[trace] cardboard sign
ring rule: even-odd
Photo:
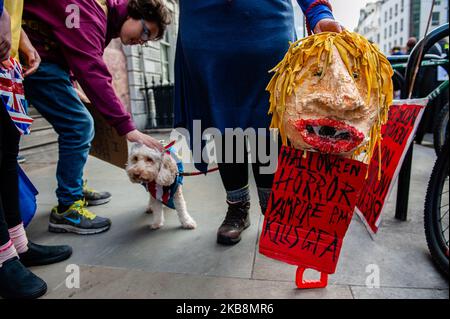
[[[413,139],[424,110],[425,101],[416,101],[410,101],[410,104],[397,104],[390,107],[388,122],[382,128],[381,157],[381,178],[378,180],[379,162],[378,145],[375,149],[376,151],[370,162],[368,178],[365,182],[361,195],[358,201],[356,211],[365,224],[370,234],[377,233],[381,219],[381,213],[386,203],[388,197],[398,176],[405,155]]]
[[[331,274],[335,272],[344,236],[352,219],[355,206],[367,172],[367,165],[357,161],[336,156],[310,152],[303,156],[303,151],[283,146],[279,155],[277,172],[276,172],[261,234],[259,246],[260,253],[272,258],[305,268],[311,268],[321,272]]]
[[[121,168],[125,168],[128,156],[128,147],[126,138],[123,136],[119,136],[113,127],[109,125],[105,119],[101,115],[90,103],[84,103],[90,112],[94,119],[95,127],[95,136],[90,149],[90,155],[94,156],[109,163]]]

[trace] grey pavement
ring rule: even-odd
[[[108,204],[90,208],[94,213],[112,218],[113,226],[107,233],[91,236],[81,236],[70,234],[52,234],[47,231],[49,211],[56,202],[54,191],[56,186],[55,173],[55,152],[49,152],[41,157],[28,161],[24,168],[39,191],[37,214],[28,229],[30,239],[41,244],[70,244],[74,250],[73,256],[66,262],[44,267],[36,267],[32,270],[48,282],[49,290],[45,298],[273,298],[330,298],[334,299],[363,298],[418,298],[449,299],[449,281],[439,273],[432,263],[425,239],[423,227],[423,206],[427,183],[435,158],[431,144],[415,147],[408,219],[405,223],[394,219],[395,199],[395,189],[384,212],[380,231],[374,239],[370,237],[360,219],[355,215],[348,231],[342,250],[336,273],[329,276],[329,285],[326,289],[296,290],[295,279],[296,267],[268,258],[258,253],[258,240],[263,220],[260,214],[254,181],[251,181],[251,227],[244,232],[242,241],[235,246],[226,247],[216,244],[216,232],[226,212],[225,193],[218,173],[185,178],[184,192],[189,212],[197,222],[198,228],[194,230],[181,229],[175,213],[166,208],[166,225],[161,229],[152,231],[149,227],[153,217],[145,213],[148,195],[142,186],[130,183],[124,171],[90,156],[86,170],[86,176],[91,187],[100,190],[109,190],[114,197]],[[70,275],[65,268],[70,264],[76,264],[80,270],[80,288],[69,289],[66,285],[66,278]],[[378,265],[380,272],[380,288],[368,288],[365,281],[369,275],[365,268],[372,264]],[[194,168],[188,164],[185,169],[190,171]]]

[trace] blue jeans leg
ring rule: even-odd
[[[60,205],[69,205],[83,197],[82,188],[83,182],[82,178],[89,151],[94,134],[94,123],[91,115],[79,98],[71,83],[68,72],[56,64],[50,63],[42,63],[36,73],[26,78],[24,82],[25,94],[28,100],[53,127],[58,134],[59,156],[57,167],[57,180],[58,184],[56,195]]]

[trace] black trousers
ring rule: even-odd
[[[225,155],[226,151],[225,138],[224,136],[221,141],[222,145],[222,154],[223,158],[222,163],[219,163],[218,166],[222,181],[226,191],[232,191],[240,189],[248,185],[249,175],[249,168],[247,143],[244,143],[243,147],[238,146],[234,137],[233,142],[233,162],[229,163],[225,163]],[[256,184],[258,188],[271,188],[275,174],[263,174],[260,172],[260,168],[269,166],[271,163],[263,163],[257,154],[258,154],[259,137],[257,135],[256,142],[256,147],[254,150],[250,150],[252,158],[252,169]],[[266,137],[265,148],[266,146],[266,155],[269,155],[270,149],[270,141],[269,137]],[[237,161],[239,152],[243,152],[244,162],[240,163]],[[278,140],[278,147],[275,154],[272,155],[277,158],[281,147],[281,140]]]
[[[18,175],[17,166],[17,157],[19,149],[20,134],[11,119],[4,106],[0,104],[0,246],[5,244],[10,240],[8,229],[17,226],[22,222],[19,210]]]

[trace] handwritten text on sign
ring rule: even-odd
[[[280,154],[271,194],[260,239],[260,252],[270,257],[292,264],[328,273],[334,273],[344,236],[352,219],[353,213],[366,173],[367,165],[353,160],[335,156],[316,153],[308,153],[303,158],[303,151],[283,146]]]
[[[395,181],[402,163],[405,154],[413,138],[413,133],[419,122],[424,107],[419,105],[394,105],[390,107],[388,122],[382,127],[381,160],[381,178],[378,180],[379,159],[378,152],[375,152],[369,166],[369,174],[364,186],[357,204],[357,208],[361,217],[371,232],[376,233],[378,229],[381,213],[390,192]],[[378,150],[378,146],[374,149]]]

